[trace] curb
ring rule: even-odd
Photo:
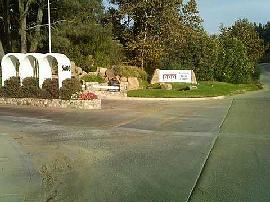
[[[227,98],[224,96],[219,96],[217,97],[213,97],[195,98],[145,98],[127,97],[105,97],[101,99],[103,100],[113,100],[130,101],[196,101],[213,100],[221,100]]]

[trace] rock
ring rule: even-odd
[[[197,85],[197,81],[196,76],[194,71],[192,71],[192,79],[191,83],[194,85]]]
[[[166,90],[172,90],[173,89],[172,84],[168,83],[162,83],[161,85],[161,89]]]
[[[151,82],[151,84],[159,83],[159,74],[160,70],[158,69],[156,69],[153,75]]]
[[[120,82],[120,78],[121,80],[120,75],[119,77],[117,74],[116,79],[118,82],[119,84]]]
[[[128,80],[128,90],[138,90],[140,88],[140,84],[138,78],[136,77],[129,77]]]
[[[80,77],[87,76],[89,74],[86,72],[82,71],[81,75],[80,76]]]
[[[75,62],[72,61],[71,64],[71,72],[73,77],[79,77],[83,72],[83,71],[80,67],[76,66]]]
[[[126,77],[121,77],[120,80],[122,82],[128,82],[128,78]]]
[[[114,73],[114,70],[110,69],[108,69],[105,74],[109,81],[113,79],[116,79],[116,77]]]
[[[76,67],[75,62],[71,61],[71,70],[72,76],[76,76]]]
[[[109,69],[105,68],[98,68],[97,71],[100,76],[105,77],[106,75],[106,71]]]

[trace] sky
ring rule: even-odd
[[[270,0],[197,0],[201,17],[203,18],[204,22],[203,24],[206,30],[211,34],[218,33],[219,27],[222,23],[225,26],[230,26],[238,19],[242,18],[246,18],[253,22],[259,22],[264,24],[268,21],[270,21]],[[104,1],[105,6],[108,5],[107,0]]]
[[[262,23],[264,24],[268,21],[270,21],[270,0],[198,0],[200,15],[204,21],[204,26],[207,31],[212,34],[218,32],[220,24],[222,23],[226,26],[230,26],[238,19],[242,18],[246,18],[252,22]]]

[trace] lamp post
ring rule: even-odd
[[[50,4],[49,0],[48,1],[48,22],[49,36],[49,53],[53,52],[52,51],[52,46],[51,31],[51,26],[50,11]]]

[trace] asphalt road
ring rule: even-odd
[[[235,97],[231,108],[218,137],[217,141],[199,181],[197,185],[190,201],[214,202],[218,201],[227,202],[235,201],[244,202],[269,202],[270,200],[270,147],[270,126],[269,122],[270,118],[270,65],[263,65],[264,69],[261,79],[264,84],[264,90],[240,96]]]
[[[104,101],[102,110],[90,111],[54,110],[8,106],[0,106],[0,201],[89,201],[98,202],[109,201],[139,202],[209,201],[267,201],[270,182],[268,171],[270,166],[268,123],[270,110],[268,100],[268,87],[263,91],[221,100],[179,101]],[[269,72],[265,72],[263,79],[266,84]]]

